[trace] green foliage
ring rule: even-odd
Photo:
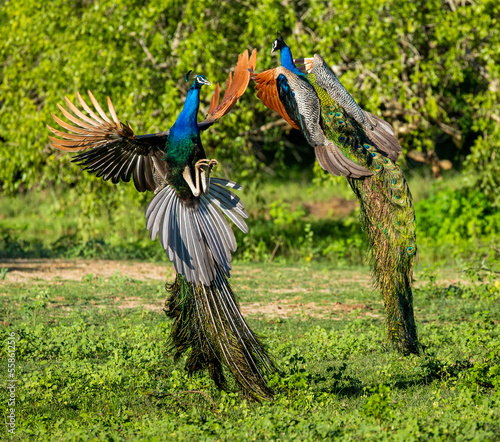
[[[493,388],[498,394],[500,391],[500,349],[499,342],[497,341],[488,345],[489,349],[495,347],[486,357],[484,362],[476,362],[468,371],[468,375],[466,379],[469,385],[475,386],[477,388],[481,387],[486,388]]]
[[[495,251],[494,245],[498,240],[498,232],[500,232],[500,213],[494,208],[486,195],[477,188],[467,186],[457,189],[431,190],[429,196],[415,204],[418,246],[421,253],[428,253],[443,256],[451,252],[452,254],[466,256],[472,253],[479,255],[488,255],[491,251],[498,255],[498,250]]]
[[[392,410],[390,406],[391,402],[390,392],[391,388],[382,384],[377,385],[379,386],[369,389],[372,395],[368,397],[364,406],[364,411],[368,416],[374,418],[380,425],[382,420],[392,418]]]
[[[477,139],[472,148],[471,154],[467,158],[465,163],[468,181],[470,186],[475,188],[482,192],[488,200],[496,208],[500,207],[500,195],[498,191],[500,184],[500,135],[499,120],[491,123],[492,131],[485,131],[483,137]]]
[[[168,262],[165,254],[157,242],[149,239],[144,227],[144,200],[141,207],[132,194],[122,193],[127,211],[119,210],[119,204],[102,213],[89,203],[84,206],[95,210],[82,210],[75,192],[32,192],[24,196],[4,197],[0,209],[0,257],[8,258],[47,257],[71,257],[150,260]],[[359,265],[367,262],[367,243],[359,223],[357,209],[347,215],[341,206],[356,207],[353,202],[339,197],[335,187],[300,184],[262,183],[258,191],[244,189],[241,196],[250,214],[248,221],[249,231],[246,235],[236,230],[238,249],[234,258],[247,262],[287,261],[294,262],[328,261],[334,266]],[[500,230],[500,213],[492,207],[487,197],[477,189],[450,178],[425,188],[420,180],[410,180],[410,188],[415,187],[420,198],[416,201],[418,258],[420,263],[427,265],[435,263],[456,262],[470,257],[500,259],[497,243]],[[329,209],[317,217],[308,212],[313,205]],[[344,196],[342,186],[339,193]]]
[[[2,342],[10,332],[16,331],[17,418],[16,437],[20,440],[176,440],[189,438],[199,440],[449,440],[496,440],[500,437],[499,412],[500,330],[497,325],[500,306],[497,298],[449,296],[436,298],[433,286],[424,286],[415,298],[419,333],[426,350],[423,356],[404,357],[385,348],[383,329],[383,308],[377,294],[354,282],[362,277],[358,271],[336,272],[328,264],[302,268],[272,264],[268,266],[236,265],[234,281],[242,306],[279,303],[284,308],[292,303],[305,305],[303,313],[247,315],[252,329],[265,336],[281,370],[281,375],[268,380],[277,393],[273,402],[249,403],[235,392],[218,392],[207,374],[188,377],[182,368],[184,361],[175,362],[166,352],[170,325],[160,308],[166,295],[163,281],[139,281],[118,273],[109,278],[87,275],[80,281],[37,281],[35,289],[33,283],[1,282],[4,301],[0,306],[0,314],[7,325],[0,329]],[[487,284],[466,278],[461,283],[482,292]],[[450,275],[433,280],[437,286],[449,284]],[[359,310],[342,311],[339,306],[362,305]],[[0,406],[6,407],[6,395],[0,396]],[[33,308],[37,308],[37,321],[33,322]]]
[[[33,0],[12,1],[7,0],[0,11],[0,164],[0,184],[4,192],[12,193],[40,185],[73,186],[76,196],[67,205],[78,203],[88,215],[110,208],[110,212],[125,212],[136,191],[130,186],[111,192],[110,184],[85,176],[75,165],[70,165],[68,155],[49,149],[46,125],[65,95],[73,100],[76,91],[92,90],[100,101],[107,95],[111,96],[122,120],[131,122],[138,134],[167,129],[176,118],[187,89],[183,76],[189,68],[204,74],[212,81],[224,81],[238,54],[247,48],[259,48],[258,70],[264,70],[278,63],[268,52],[277,28],[283,33],[297,57],[322,54],[362,106],[381,115],[394,125],[401,139],[404,150],[437,148],[442,155],[457,161],[472,148],[473,153],[468,166],[490,199],[496,198],[498,160],[490,162],[492,148],[498,149],[499,143],[494,121],[498,121],[500,32],[498,21],[499,5],[495,0],[459,3],[428,0],[413,2],[366,0],[325,2],[316,0],[283,3],[277,0],[241,2],[156,0],[145,3],[121,0],[85,1],[58,0],[41,4]],[[285,126],[274,124],[279,118],[268,110],[249,92],[229,115],[203,135],[208,154],[221,160],[224,174],[244,183],[267,174],[289,178],[291,169],[310,170],[312,151],[293,133],[282,133]],[[203,98],[202,113],[206,112],[209,99],[208,91]]]

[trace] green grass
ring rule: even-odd
[[[14,197],[3,196],[0,208],[0,258],[76,257],[114,259],[131,259],[163,262],[167,260],[161,248],[148,237],[144,224],[144,209],[150,196],[132,191],[126,182],[115,186],[98,180],[88,182],[89,187],[87,195],[77,194],[76,189],[34,191]],[[238,249],[234,257],[236,261],[251,262],[277,261],[282,262],[328,261],[333,266],[362,265],[366,262],[367,240],[359,225],[357,204],[344,178],[326,176],[322,183],[301,181],[253,183],[246,185],[240,194],[250,215],[248,221],[249,231],[246,235],[236,230]],[[419,261],[427,266],[434,263],[450,265],[474,255],[480,258],[499,258],[495,247],[500,227],[500,216],[480,192],[469,188],[460,190],[460,176],[450,176],[429,186],[429,178],[415,174],[410,180],[416,208]]]
[[[283,374],[268,380],[277,392],[274,402],[249,403],[237,393],[218,392],[205,374],[187,378],[182,368],[182,361],[176,364],[166,350],[170,325],[161,310],[165,296],[163,281],[139,281],[117,273],[108,279],[85,274],[81,281],[35,279],[29,282],[16,282],[10,271],[0,280],[2,341],[14,330],[20,339],[16,343],[17,372],[16,407],[18,429],[13,440],[313,440],[324,439],[367,440],[500,440],[500,326],[500,291],[498,274],[483,271],[460,274],[458,268],[447,268],[438,276],[430,269],[416,274],[415,305],[419,336],[426,352],[421,356],[402,357],[386,346],[381,299],[370,287],[367,268],[336,269],[322,263],[287,266],[274,263],[266,266],[254,264],[236,265],[232,280],[251,327],[264,337]],[[0,397],[1,409],[6,410],[6,394]],[[0,364],[6,372],[5,351]]]

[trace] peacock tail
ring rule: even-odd
[[[166,288],[170,295],[166,303],[166,313],[174,322],[170,337],[171,347],[177,360],[190,350],[185,366],[189,374],[206,369],[217,386],[222,389],[228,389],[223,366],[227,368],[243,392],[248,396],[256,400],[271,399],[273,394],[264,377],[264,373],[270,373],[276,370],[265,349],[246,323],[240,312],[228,279],[223,269],[216,266],[216,277],[209,285],[189,283],[181,274],[177,274],[175,282]]]
[[[416,255],[415,215],[410,190],[400,167],[372,144],[371,140],[359,123],[348,116],[343,108],[337,103],[316,83],[314,74],[309,74],[306,79],[316,89],[321,105],[321,117],[322,128],[327,138],[334,143],[347,158],[370,171],[370,175],[358,178],[345,177],[360,203],[360,220],[363,228],[366,233],[371,254],[371,265],[375,286],[381,291],[385,306],[389,339],[404,353],[419,353],[418,342],[413,310],[413,299],[411,287],[413,266]]]
[[[272,398],[272,392],[267,386],[263,375],[277,371],[265,349],[244,321],[229,282],[232,252],[236,251],[236,239],[227,218],[232,221],[239,229],[246,233],[248,228],[244,220],[248,216],[240,199],[231,191],[242,189],[236,182],[212,177],[208,192],[193,200],[183,201],[173,187],[167,184],[151,201],[146,208],[146,217],[151,239],[158,237],[168,257],[174,263],[177,273],[176,281],[166,288],[170,295],[167,301],[167,316],[175,320],[169,339],[177,359],[191,348],[185,369],[190,373],[206,369],[218,387],[225,389],[226,385],[223,366],[227,367],[244,394],[257,400]]]
[[[347,180],[360,203],[360,221],[367,236],[371,254],[371,266],[375,285],[382,292],[386,314],[386,324],[389,338],[401,352],[419,354],[418,341],[413,312],[413,299],[411,287],[413,266],[416,254],[415,219],[409,188],[401,173],[401,169],[397,166],[393,171],[385,169],[380,175],[359,179],[348,178]],[[396,182],[396,186],[387,183]]]

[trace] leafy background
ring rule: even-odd
[[[478,243],[489,245],[499,228],[500,112],[500,7],[497,1],[422,0],[413,2],[369,0],[301,1],[127,1],[6,1],[0,11],[0,188],[4,205],[0,242],[19,255],[56,253],[91,254],[96,241],[108,246],[127,246],[142,258],[154,255],[152,246],[147,250],[141,213],[150,195],[138,195],[131,184],[112,185],[82,172],[68,160],[70,156],[49,147],[47,125],[65,95],[74,100],[76,91],[92,90],[101,102],[110,95],[122,121],[130,121],[137,133],[150,133],[170,128],[179,112],[187,91],[184,75],[191,68],[213,81],[224,81],[242,50],[258,48],[258,71],[277,65],[278,59],[270,55],[270,45],[279,29],[297,57],[321,53],[364,108],[382,116],[394,126],[403,147],[408,175],[416,198],[419,239],[433,249],[428,256],[447,257],[451,243],[460,254]],[[314,156],[300,134],[263,106],[250,88],[234,111],[203,135],[207,152],[221,161],[218,173],[242,183],[248,191],[242,196],[253,213],[251,227],[268,226],[242,240],[240,257],[267,258],[279,243],[276,257],[291,255],[286,227],[299,232],[303,245],[314,244],[316,250],[303,250],[302,256],[339,258],[364,255],[362,238],[355,215],[335,221],[339,233],[332,237],[335,226],[307,219],[294,202],[300,197],[300,191],[276,191],[279,186],[313,182],[315,187],[304,200],[322,199],[326,193],[352,199],[343,181],[329,176],[314,164]],[[451,180],[431,185],[429,166],[422,167],[413,160],[417,157],[445,161],[453,167]],[[207,111],[211,90],[206,88],[200,113]],[[280,214],[299,211],[282,222]],[[74,223],[66,226],[64,219],[74,214]],[[11,217],[25,212],[21,220]]]
[[[163,250],[146,235],[143,210],[151,194],[138,194],[129,182],[114,186],[79,170],[66,154],[49,148],[47,125],[60,102],[91,89],[101,103],[110,95],[121,120],[130,122],[138,134],[170,128],[180,110],[188,88],[183,75],[192,68],[213,82],[224,81],[242,50],[258,48],[258,71],[278,65],[269,48],[279,29],[297,57],[321,53],[362,107],[383,117],[394,126],[405,152],[401,160],[415,200],[419,254],[415,288],[416,312],[424,356],[405,358],[385,348],[380,297],[359,281],[368,277],[366,266],[366,241],[357,219],[356,201],[343,180],[324,174],[303,138],[257,101],[252,87],[230,113],[202,135],[207,153],[221,161],[217,173],[245,185],[241,196],[250,214],[248,235],[238,234],[234,284],[242,303],[303,304],[298,315],[287,317],[246,314],[252,328],[264,335],[282,371],[282,378],[268,379],[278,394],[272,403],[250,404],[235,393],[219,393],[205,375],[189,377],[165,352],[170,324],[156,311],[165,297],[164,281],[143,281],[116,274],[108,278],[87,274],[79,281],[15,280],[9,269],[0,265],[2,342],[12,328],[17,328],[19,427],[13,440],[178,440],[188,434],[201,440],[295,439],[432,440],[499,440],[500,372],[499,308],[500,156],[500,3],[495,0],[419,0],[411,2],[371,0],[278,0],[130,1],[21,0],[0,2],[0,258],[79,257],[167,261]],[[204,390],[216,404],[218,415],[202,397],[180,395],[185,390]],[[206,113],[212,89],[205,87],[200,114]],[[343,303],[357,309],[335,314]],[[0,395],[0,409],[7,409],[7,395]],[[118,305],[134,299],[135,306]]]

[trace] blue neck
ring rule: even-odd
[[[285,45],[280,51],[281,61],[281,65],[292,72],[297,75],[302,76],[304,75],[295,65],[293,61],[293,57],[291,51],[288,46]]]
[[[174,124],[170,130],[170,133],[176,136],[190,135],[194,133],[199,133],[197,122],[197,115],[199,110],[200,98],[200,88],[195,82],[189,90],[182,110]]]

